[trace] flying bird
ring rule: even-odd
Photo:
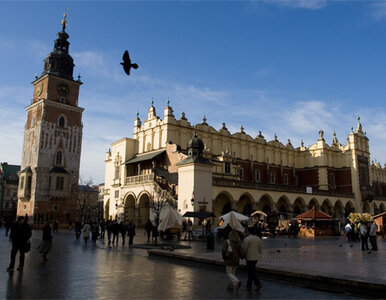
[[[138,68],[138,64],[134,63],[133,65],[131,62],[131,58],[130,60],[129,52],[126,50],[123,55],[123,62],[119,63],[122,65],[125,72],[129,77],[130,73],[130,69],[132,68],[136,69]]]
[[[278,249],[276,251],[279,253],[282,251]]]

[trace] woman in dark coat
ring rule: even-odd
[[[41,254],[44,261],[47,261],[47,256],[52,247],[52,237],[53,239],[51,232],[51,223],[49,220],[45,225],[42,230],[43,230],[42,241],[38,249]]]
[[[130,222],[128,226],[127,227],[127,234],[129,237],[129,246],[133,245],[133,239],[136,233],[135,232],[135,226],[134,224]]]
[[[97,222],[93,222],[91,225],[91,230],[93,244],[94,242],[95,244],[100,234],[100,231],[99,226]]]
[[[230,281],[228,285],[228,290],[236,291],[241,286],[241,282],[236,276],[236,269],[239,264],[241,253],[241,241],[238,233],[234,230],[229,233],[228,238],[224,241],[222,249],[222,255],[225,263],[226,269],[226,273]]]

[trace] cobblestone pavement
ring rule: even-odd
[[[246,291],[244,284],[236,294],[226,291],[227,278],[223,270],[209,266],[204,268],[171,263],[162,260],[148,259],[146,250],[138,249],[130,249],[126,246],[113,246],[111,250],[104,244],[99,241],[96,246],[92,244],[85,246],[82,241],[75,241],[72,233],[63,232],[54,235],[53,248],[46,263],[42,261],[36,249],[40,242],[41,232],[33,232],[31,252],[26,255],[26,261],[24,271],[7,272],[11,244],[4,235],[4,229],[0,229],[0,299],[61,299],[65,298],[80,299],[186,299],[229,299],[252,298],[270,299],[274,298],[297,299],[328,299],[355,298],[347,295],[322,292],[277,282],[263,280],[263,288],[260,293]],[[193,251],[198,251],[204,244],[196,242],[193,246]],[[139,235],[135,240],[143,243],[143,236]],[[246,279],[244,275],[238,275],[245,285]]]
[[[369,282],[386,284],[386,241],[379,237],[377,241],[378,247],[378,251],[361,251],[361,246],[360,242],[352,242],[348,243],[343,237],[326,237],[314,239],[278,237],[262,239],[263,251],[258,266],[265,267],[276,268],[282,270],[302,272],[312,275],[318,275]],[[220,252],[221,248],[221,241],[216,241],[215,250],[206,250],[206,244],[201,242],[191,242],[192,249],[178,250],[178,253],[184,253],[188,255],[205,258],[218,260],[222,260]],[[371,249],[370,242],[368,247]]]

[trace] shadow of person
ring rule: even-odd
[[[23,277],[23,272],[17,272],[15,275],[15,272],[9,272],[8,275],[9,275],[7,284],[6,297],[7,299],[14,298],[12,299],[18,298],[16,299],[24,298],[23,295],[22,281]]]

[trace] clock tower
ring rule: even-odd
[[[21,167],[19,175],[18,198],[17,215],[29,215],[29,222],[36,224],[41,224],[47,221],[57,221],[61,224],[65,224],[69,221],[75,221],[82,137],[82,113],[84,109],[78,106],[79,87],[82,83],[79,76],[77,80],[73,80],[73,71],[74,65],[73,60],[69,53],[69,35],[65,32],[67,24],[66,14],[62,21],[62,29],[57,35],[52,52],[45,58],[43,73],[32,82],[34,88],[32,102],[26,109],[27,117],[25,128]]]

